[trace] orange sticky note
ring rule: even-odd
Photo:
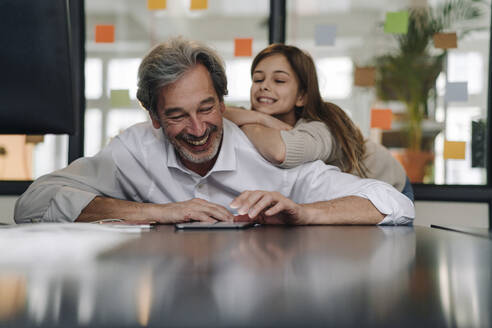
[[[465,159],[466,142],[458,141],[445,141],[444,143],[444,147],[443,158],[446,159]]]
[[[357,67],[355,68],[354,77],[354,85],[357,86],[365,87],[374,86],[375,84],[375,68],[373,67]]]
[[[114,25],[96,25],[95,28],[95,42],[98,43],[113,43],[115,39],[115,30]]]
[[[166,0],[147,0],[147,8],[150,10],[159,10],[166,9]]]
[[[191,0],[190,6],[190,10],[203,10],[208,8],[208,1],[206,0]]]
[[[245,56],[249,57],[252,56],[252,45],[253,39],[251,38],[236,38],[235,41],[235,45],[234,56]]]
[[[434,48],[448,49],[452,49],[457,48],[457,37],[456,33],[437,33],[433,35]]]
[[[385,130],[390,130],[391,128],[392,116],[392,110],[390,109],[372,109],[371,112],[371,128],[379,128]]]

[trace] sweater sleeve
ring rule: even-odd
[[[323,122],[315,121],[307,122],[301,118],[292,130],[286,131],[280,131],[281,136],[286,148],[286,156],[284,161],[277,166],[284,168],[291,168],[307,162],[317,160],[328,161],[332,155],[334,146],[333,138],[328,128]]]

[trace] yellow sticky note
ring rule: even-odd
[[[115,29],[114,25],[96,25],[95,28],[95,42],[98,43],[113,43],[115,39]]]
[[[127,89],[113,89],[110,94],[111,106],[111,107],[116,108],[126,108],[130,107],[131,103],[131,101],[129,95],[129,90]]]
[[[390,12],[386,13],[386,18],[384,26],[384,32],[394,34],[407,34],[408,28],[409,15],[408,11],[400,11],[398,12]]]
[[[208,1],[206,0],[191,0],[190,6],[190,10],[203,10],[208,8]]]
[[[444,159],[465,159],[466,142],[458,141],[445,141],[444,144],[444,153],[443,155]]]
[[[147,0],[147,8],[150,10],[159,10],[166,9],[166,0]]]
[[[234,56],[238,57],[240,56],[244,56],[248,57],[252,56],[252,45],[253,39],[251,38],[237,38],[233,41],[235,41],[234,46],[235,44],[234,51]]]

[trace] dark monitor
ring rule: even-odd
[[[59,134],[74,134],[76,129],[76,108],[74,104],[74,92],[71,62],[70,31],[69,8],[66,0],[0,0],[0,134],[44,134],[48,133]]]

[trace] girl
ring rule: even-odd
[[[387,182],[413,200],[413,191],[403,168],[385,147],[369,140],[364,140],[361,132],[343,110],[334,104],[323,101],[319,89],[315,66],[311,56],[296,47],[279,44],[273,44],[263,50],[254,58],[251,69],[252,81],[250,98],[252,109],[251,111],[233,107],[227,107],[225,117],[239,125],[263,156],[272,163],[281,167],[288,168],[319,159],[328,164],[337,166],[344,172],[350,173],[366,178],[373,178]]]

